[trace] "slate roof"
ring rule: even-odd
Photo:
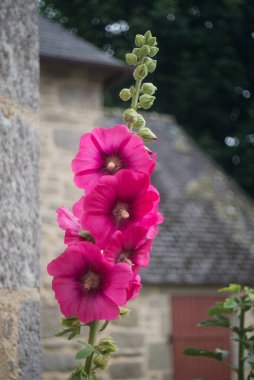
[[[219,166],[198,147],[190,137],[186,135],[173,119],[151,114],[147,124],[158,136],[158,142],[154,143],[151,148],[158,153],[157,167],[152,179],[153,183],[159,189],[161,196],[160,211],[164,214],[165,222],[160,227],[160,232],[154,243],[149,268],[142,271],[143,282],[147,284],[192,285],[223,285],[232,282],[238,282],[244,284],[254,284],[254,203],[222,170]],[[117,124],[121,120],[120,115],[106,118],[105,123],[109,125]]]
[[[117,70],[122,72],[127,70],[128,67],[124,63],[117,59],[111,57],[101,50],[78,36],[73,34],[57,23],[49,20],[41,14],[39,14],[39,44],[40,56],[50,58],[62,60],[89,65]]]

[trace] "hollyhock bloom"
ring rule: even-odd
[[[127,298],[127,294],[133,274],[128,265],[124,264],[113,265],[106,261],[104,257],[96,246],[90,243],[84,242],[70,245],[61,255],[48,264],[48,273],[53,277],[52,287],[54,291],[62,313],[67,317],[76,317],[85,324],[95,320],[112,320],[119,316],[119,307],[124,305]]]
[[[151,174],[155,166],[156,155],[151,156],[147,151],[144,146],[143,140],[138,136],[134,134],[124,125],[117,125],[109,129],[99,128],[95,128],[91,133],[87,133],[81,136],[79,150],[76,156],[72,162],[72,169],[75,174],[74,181],[77,186],[89,192],[94,187],[102,176],[109,175],[114,175],[123,169],[129,169],[135,172],[147,174]]]
[[[157,236],[158,232],[158,225],[162,223],[164,219],[163,215],[159,212],[158,211],[158,207],[160,200],[159,192],[158,191],[154,186],[150,185],[148,190],[151,190],[157,193],[158,197],[158,199],[153,203],[153,207],[151,211],[146,215],[140,223],[143,227],[149,226],[146,237],[152,240]]]
[[[136,273],[140,267],[147,267],[149,262],[149,253],[152,248],[152,244],[151,240],[146,240],[147,229],[140,226],[133,225],[129,227],[126,231],[116,231],[106,247],[104,252],[106,259],[110,262],[115,264],[120,263],[125,263],[131,266],[132,270]]]
[[[140,275],[137,274],[133,279],[131,284],[127,292],[127,301],[129,301],[137,297],[142,287],[141,280],[141,279]]]
[[[93,238],[87,234],[87,230],[84,230],[81,225],[81,221],[80,221],[83,211],[84,197],[80,197],[82,198],[72,206],[72,212],[63,206],[57,209],[57,220],[59,227],[65,231],[64,243],[68,245],[74,242],[79,241],[89,241],[93,242]]]
[[[97,243],[103,248],[116,230],[124,231],[134,223],[142,223],[144,218],[153,208],[155,203],[158,199],[158,193],[151,188],[149,190],[150,180],[149,176],[135,173],[132,170],[120,170],[115,176],[105,176],[101,178],[98,184],[84,199],[84,212],[82,218],[82,226],[85,226],[94,237]],[[146,223],[149,228],[152,222],[151,218]]]

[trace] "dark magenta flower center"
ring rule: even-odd
[[[121,160],[119,156],[113,155],[115,156],[110,156],[106,158],[105,164],[105,168],[108,173],[110,174],[114,174],[121,169],[123,169],[123,165]]]
[[[120,253],[117,259],[117,263],[125,263],[132,267],[133,264],[132,263],[131,258],[130,260],[131,252],[129,251],[125,251]]]
[[[83,285],[85,290],[88,291],[93,289],[97,289],[99,287],[100,283],[100,277],[98,274],[91,271],[88,271],[82,279]]]
[[[118,202],[115,206],[112,213],[115,219],[117,225],[119,225],[124,221],[125,221],[130,218],[130,214],[128,211],[128,204],[120,202]]]

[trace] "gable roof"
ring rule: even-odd
[[[39,14],[39,49],[41,57],[51,58],[88,65],[95,67],[107,69],[107,68],[122,71],[127,71],[128,68],[126,64],[119,60],[108,55],[97,47],[76,35],[73,34],[57,23],[49,20],[41,14]]]
[[[235,182],[225,174],[219,166],[199,148],[191,138],[178,126],[172,118],[160,116],[155,114],[146,115],[147,125],[158,135],[158,142],[152,144],[151,149],[158,151],[157,166],[151,182],[159,189],[161,196],[160,211],[164,214],[165,222],[159,227],[160,232],[154,242],[149,268],[142,271],[142,279],[145,284],[195,285],[223,285],[232,282],[238,282],[244,284],[254,284],[254,203]],[[120,116],[107,117],[105,121],[107,125],[115,125],[121,120]]]

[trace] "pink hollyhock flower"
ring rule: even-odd
[[[81,199],[73,205],[72,212],[63,206],[57,209],[57,220],[59,227],[65,231],[64,243],[68,245],[78,241],[85,241],[94,242],[94,240],[87,230],[84,230],[81,225],[81,221],[80,221],[83,211],[84,196]]]
[[[154,186],[150,185],[149,189],[154,191],[158,195],[158,199],[153,203],[153,207],[151,211],[144,217],[140,224],[144,227],[149,226],[146,237],[152,240],[157,236],[158,232],[158,225],[162,223],[164,219],[163,215],[159,212],[158,211],[158,207],[160,200],[159,192],[158,191]]]
[[[155,166],[156,155],[151,156],[147,151],[144,146],[143,140],[138,136],[134,134],[124,125],[117,125],[109,129],[101,128],[95,128],[91,133],[87,133],[81,136],[79,150],[76,156],[72,162],[72,169],[75,174],[74,181],[77,186],[89,192],[94,187],[102,176],[108,175],[112,176],[123,169],[130,169],[136,172],[147,174],[151,174]]]
[[[133,279],[133,280],[127,292],[127,301],[129,301],[137,297],[142,287],[141,280],[141,279],[140,275],[137,274]]]
[[[119,307],[124,305],[127,298],[127,294],[133,274],[128,265],[124,264],[113,265],[106,261],[104,257],[96,246],[90,243],[84,242],[70,245],[61,255],[49,263],[47,269],[49,274],[54,277],[52,283],[52,287],[54,291],[62,313],[67,317],[77,317],[81,322],[88,323],[95,320],[112,320],[119,316]]]
[[[125,230],[134,223],[142,223],[144,218],[153,208],[155,203],[158,199],[158,193],[152,189],[149,189],[150,181],[149,176],[135,173],[130,170],[121,170],[114,176],[105,176],[101,178],[98,184],[84,199],[84,212],[82,218],[82,225],[86,227],[95,239],[97,243],[103,248],[116,230]],[[146,228],[151,226],[152,220],[147,220],[146,224]]]
[[[134,225],[129,227],[126,231],[116,231],[106,247],[104,252],[106,259],[110,262],[115,264],[120,263],[125,263],[131,266],[133,271],[136,273],[140,267],[147,267],[149,263],[149,253],[152,248],[152,244],[151,240],[146,240],[147,229],[139,226]]]

